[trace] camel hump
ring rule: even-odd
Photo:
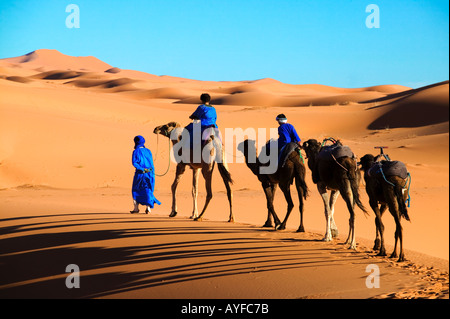
[[[374,163],[374,165],[370,168],[368,172],[369,176],[375,176],[382,173],[386,176],[397,176],[403,179],[407,179],[408,173],[406,166],[403,162],[399,161],[382,161],[380,162]]]
[[[353,152],[351,150],[348,146],[345,146],[336,144],[334,145],[326,146],[322,147],[319,153],[317,158],[320,160],[333,160],[333,156],[336,159],[343,157],[348,157],[353,158],[354,156]]]

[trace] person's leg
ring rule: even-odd
[[[139,213],[139,204],[135,201],[137,200],[133,200],[134,205],[134,209],[131,211],[129,212],[133,214],[134,213]]]

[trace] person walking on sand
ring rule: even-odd
[[[132,189],[132,194],[134,205],[134,209],[130,213],[134,214],[139,213],[139,204],[146,206],[145,214],[150,213],[155,203],[159,205],[161,204],[155,197],[153,194],[155,187],[155,176],[153,160],[151,151],[145,147],[145,138],[139,135],[134,138],[134,142],[135,144],[132,156],[132,165],[136,168],[133,180]]]

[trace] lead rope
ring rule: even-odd
[[[410,188],[412,177],[411,179],[411,175],[408,171],[408,179],[405,183],[404,190],[407,186],[407,197],[406,204],[407,202],[407,207],[410,208],[411,197],[410,194]],[[409,184],[408,185],[408,186],[405,185]]]
[[[159,134],[157,134],[157,141],[156,154],[154,158],[154,162],[155,161],[157,160],[159,145]]]
[[[155,170],[155,175],[159,177],[161,177],[165,176],[168,172],[170,168],[171,159],[170,158],[170,137],[168,140],[168,147],[169,163],[167,169],[164,174],[157,174]],[[158,153],[159,137],[159,133],[157,136],[157,150],[155,158],[155,162],[156,161]]]

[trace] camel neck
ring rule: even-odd
[[[259,173],[260,164],[259,166],[258,161],[256,158],[256,163],[253,163],[249,162],[248,157],[249,156],[245,155],[245,162],[248,168],[256,175],[260,174]]]

